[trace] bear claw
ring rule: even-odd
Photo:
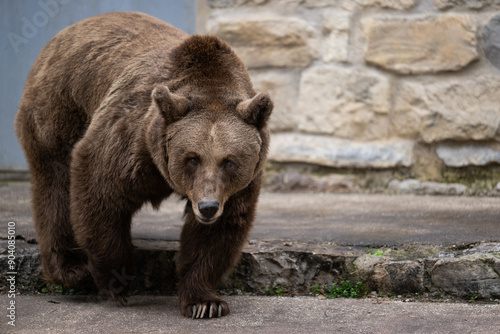
[[[207,310],[207,305],[198,304],[192,306],[192,319],[197,319],[204,318]],[[209,308],[208,317],[208,318],[212,318],[214,315],[215,309],[216,307],[214,303],[211,303]],[[222,315],[222,306],[218,305],[217,313],[217,317],[221,317]]]

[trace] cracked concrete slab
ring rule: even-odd
[[[397,195],[378,195],[315,193],[264,193],[260,196],[257,218],[250,238],[257,240],[289,240],[305,242],[330,242],[339,245],[376,246],[395,246],[411,243],[445,245],[450,246],[492,241],[496,242],[500,241],[500,198]],[[179,240],[182,223],[183,202],[175,196],[164,201],[158,212],[149,206],[145,206],[134,218],[132,228],[133,238],[173,241]],[[0,185],[0,221],[16,221],[16,233],[28,240],[36,238],[32,222],[30,204],[29,183],[4,183]],[[0,238],[6,238],[7,229],[0,229]]]

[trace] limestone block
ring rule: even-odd
[[[500,143],[490,144],[458,144],[440,143],[436,149],[437,154],[444,162],[446,166],[453,167],[462,167],[471,165],[482,166],[492,163],[500,163]]]
[[[500,69],[500,14],[497,14],[484,26],[482,32],[484,41],[483,48],[486,57],[496,68]]]
[[[301,5],[305,6],[307,8],[319,8],[324,7],[337,6],[340,2],[340,0],[309,0],[305,1],[301,1]],[[280,0],[283,1],[289,1],[287,0]]]
[[[211,8],[226,8],[242,6],[257,6],[261,5],[280,6],[297,7],[302,6],[306,8],[320,8],[336,6],[340,3],[341,0],[275,0],[206,0],[208,4]],[[407,2],[412,0],[401,0],[396,2]],[[381,0],[384,2],[394,2],[390,0]]]
[[[419,0],[356,0],[357,3],[362,6],[366,7],[370,7],[374,6],[391,9],[405,10],[414,7],[418,1]]]
[[[389,168],[401,166],[411,166],[412,162],[413,142],[409,141],[393,139],[395,140],[363,142],[357,142],[326,136],[319,136],[303,134],[289,133],[280,133],[272,135],[269,155],[268,159],[272,161],[281,162],[300,162],[340,168]]]
[[[388,115],[390,107],[390,85],[387,78],[371,71],[346,69],[330,66],[319,66],[308,69],[304,72],[301,79],[298,105],[299,129],[305,132],[327,134],[333,134],[338,137],[360,140],[378,139],[387,137],[389,128]]]
[[[455,71],[463,68],[479,57],[476,48],[476,28],[470,17],[463,15],[448,14],[444,15],[415,19],[397,20],[375,19],[367,19],[362,22],[363,29],[367,39],[367,48],[363,57],[367,63],[380,66],[386,69],[405,74],[414,73],[434,73],[444,71]]]
[[[269,92],[274,104],[274,109],[269,122],[270,129],[274,132],[292,130],[296,128],[297,121],[296,118],[296,105],[297,103],[299,74],[294,71],[268,70],[251,70],[249,71],[255,90],[260,92]]]
[[[360,191],[359,187],[356,183],[356,177],[353,175],[335,174],[331,174],[324,176],[320,176],[312,175],[308,172],[301,172],[292,167],[290,169],[286,169],[279,171],[274,171],[266,170],[266,179],[264,183],[265,189],[274,192],[279,191],[279,192],[283,191],[287,192],[292,191],[332,192],[341,193],[350,193]]]
[[[246,291],[250,291],[261,294],[266,294],[266,290],[278,285],[284,289],[291,291],[296,291],[300,293],[309,292],[309,287],[318,283],[331,282],[343,275],[343,270],[347,265],[348,257],[340,256],[334,256],[325,254],[310,252],[292,252],[281,249],[266,251],[252,249],[243,252],[242,259],[236,267],[229,279],[228,286],[237,286],[244,287]]]
[[[378,264],[375,266],[372,278],[373,283],[377,291],[381,292],[401,294],[410,293],[414,293],[424,291],[423,280],[423,265],[417,261],[397,261],[393,262]]]
[[[16,272],[16,293],[32,293],[40,288],[39,280],[41,279],[41,258],[39,249],[37,245],[26,242],[21,239],[17,239],[15,245],[15,255],[16,257],[14,270],[10,270],[8,247],[8,241],[5,239],[0,240],[0,276],[6,278],[8,272]],[[10,284],[4,283],[0,284],[0,293],[5,295],[9,293]],[[5,228],[5,232],[7,232],[7,228]]]
[[[346,62],[350,59],[348,57],[349,39],[349,24],[351,13],[346,11],[330,10],[323,10],[323,30],[326,35],[322,43],[323,60],[326,62]]]
[[[206,0],[209,6],[213,8],[223,8],[239,6],[244,5],[259,5],[264,4],[269,0]]]
[[[322,11],[322,23],[325,30],[330,31],[348,31],[350,27],[350,20],[352,13],[342,10],[338,10],[326,9]]]
[[[446,140],[489,140],[500,139],[500,105],[498,101],[498,93],[500,89],[500,76],[484,75],[467,80],[461,79],[444,79],[434,82],[403,82],[400,86],[396,95],[394,112],[392,121],[395,132],[403,136],[411,136],[429,143]]]
[[[404,181],[395,180],[389,181],[388,188],[396,193],[405,194],[432,195],[444,195],[448,196],[453,195],[464,195],[468,188],[464,185],[455,183],[449,184],[426,181],[421,181],[413,179],[403,180]]]
[[[237,6],[245,3],[249,1],[247,0],[207,0],[207,3],[210,7],[215,8],[224,8],[228,7]]]
[[[438,260],[430,272],[432,284],[450,294],[462,297],[471,297],[475,296],[483,298],[500,298],[500,277],[494,268],[499,268],[500,260],[493,255],[489,254],[475,254],[455,259],[444,259]]]
[[[349,59],[348,55],[348,51],[349,37],[348,32],[344,32],[334,31],[329,34],[322,43],[323,57],[324,62],[347,62]]]
[[[249,68],[266,67],[270,66],[279,67],[304,67],[310,65],[318,56],[318,40],[316,30],[304,20],[294,17],[269,16],[263,15],[258,16],[242,15],[226,15],[218,14],[210,17],[207,23],[207,32],[218,36],[229,43]]]
[[[488,7],[492,5],[500,5],[500,1],[496,0],[434,0],[434,4],[440,9],[443,10],[453,8],[465,8],[469,9],[478,10]]]

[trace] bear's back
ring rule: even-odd
[[[177,45],[189,35],[176,28],[154,17],[138,12],[113,12],[92,17],[81,21],[64,29],[51,39],[44,48],[35,62],[28,76],[25,91],[25,95],[36,99],[35,103],[56,103],[61,105],[72,106],[90,115],[97,109],[113,84],[129,65],[139,61],[146,54],[155,48],[162,47],[162,55],[166,55],[170,49]],[[46,87],[47,91],[40,93],[40,87]]]

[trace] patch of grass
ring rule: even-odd
[[[471,303],[476,301],[478,297],[479,296],[474,296],[470,298],[469,302]]]
[[[315,295],[319,295],[323,293],[322,286],[321,288],[320,284],[316,284],[314,285],[309,288],[311,293]]]
[[[273,296],[271,295],[283,296],[287,293],[286,289],[282,288],[282,287],[278,285],[271,289],[266,289],[266,294]]]
[[[59,285],[57,285],[49,283],[44,283],[46,284],[43,284],[39,287],[38,292],[42,294],[55,294],[70,295],[74,295],[76,292],[76,290],[72,288],[65,288]]]
[[[310,287],[311,293],[317,295],[321,294],[330,299],[343,297],[346,298],[360,298],[366,294],[366,290],[363,286],[363,282],[358,282],[354,284],[347,280],[337,283],[320,285],[316,284]]]
[[[379,256],[381,256],[389,253],[393,250],[389,249],[383,250],[382,249],[378,250],[374,249],[370,249],[367,247],[368,254]]]

